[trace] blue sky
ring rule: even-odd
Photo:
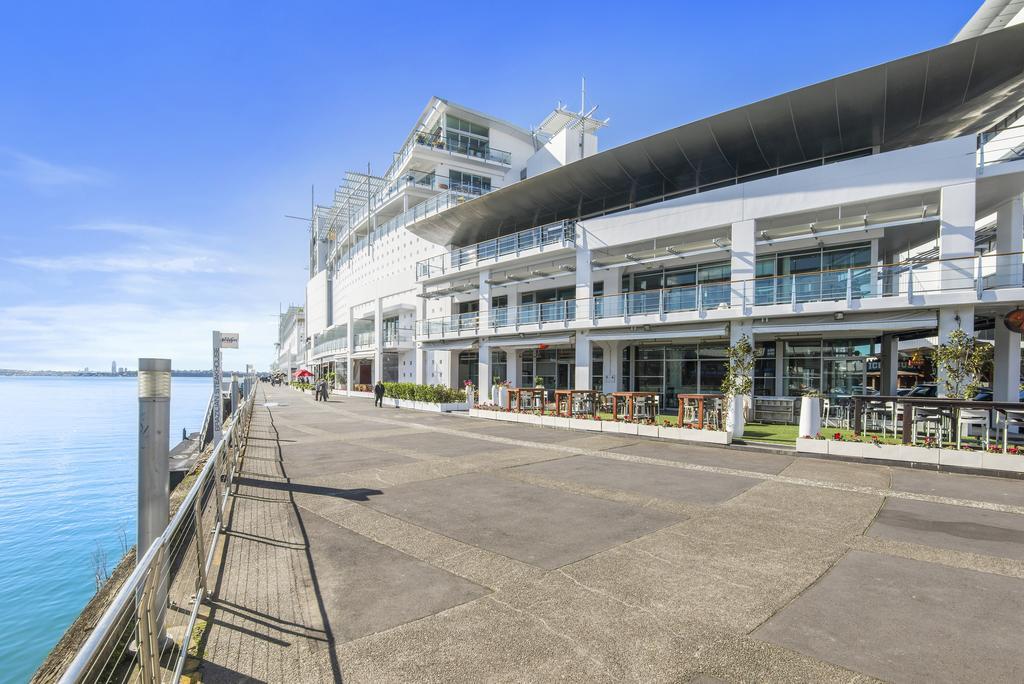
[[[587,76],[588,96],[612,122],[600,139],[604,149],[729,108],[948,42],[981,3],[946,0],[807,2],[466,3],[310,2],[53,3],[44,1],[6,5],[0,36],[0,367],[65,369],[134,366],[138,356],[169,356],[177,368],[209,367],[210,329],[240,332],[243,349],[228,353],[227,366],[265,368],[273,355],[278,305],[303,301],[306,249],[304,225],[283,215],[308,215],[310,185],[324,204],[346,168],[382,171],[431,95],[435,94],[527,127],[539,123],[557,100],[578,103],[580,74]]]

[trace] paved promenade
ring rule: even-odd
[[[266,404],[257,407],[232,509],[203,649],[203,682],[482,682],[652,682],[867,682],[1024,681],[1024,481],[936,473],[516,425],[397,409],[375,409],[369,399],[334,398],[326,405],[292,389],[260,387]]]

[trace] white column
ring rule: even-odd
[[[620,379],[622,360],[621,342],[615,341],[604,343],[603,348],[604,355],[603,360],[603,391],[606,393],[620,391]]]
[[[478,399],[479,403],[489,403],[492,401],[491,390],[493,378],[492,378],[490,357],[491,355],[491,347],[485,344],[480,344],[478,354],[478,391],[479,389]]]
[[[938,332],[938,344],[947,343],[952,332],[959,328],[970,336],[974,336],[974,305],[946,307],[939,309]],[[946,396],[944,373],[936,367],[937,396]]]
[[[752,403],[751,395],[734,398],[740,406],[738,414],[732,406],[728,407],[727,428],[732,430],[734,436],[742,438],[745,425],[745,414]],[[738,344],[744,335],[746,336],[751,346],[754,347],[753,323],[751,319],[732,321],[730,325],[730,336],[729,343],[731,347]],[[753,368],[751,374],[751,382],[753,378]]]
[[[1019,400],[1021,351],[1021,334],[1010,331],[1002,322],[1002,315],[996,315],[994,341],[994,360],[993,397],[994,401],[1015,402]]]
[[[374,324],[374,340],[375,344],[373,375],[373,381],[383,381],[383,354],[384,348],[382,312],[382,299],[378,297],[375,301]]]
[[[440,372],[439,384],[449,387],[455,388],[458,381],[458,356],[460,352],[456,351],[448,351],[444,352],[435,352],[435,358],[437,358]]]
[[[420,385],[429,384],[428,375],[428,353],[424,347],[422,342],[417,342],[417,347],[414,355],[415,371],[415,382]],[[423,296],[419,296],[417,304],[417,321],[414,325],[414,329],[418,332],[425,331],[427,316],[428,299]],[[426,290],[425,285],[420,284],[420,295],[424,294]]]
[[[348,319],[346,335],[347,339],[347,352],[345,362],[347,364],[346,383],[346,391],[351,392],[353,388],[353,367],[352,358],[354,351],[354,317],[353,310],[350,305],[347,313]]]
[[[755,277],[755,264],[756,224],[754,220],[750,219],[731,224],[731,306],[735,308],[748,305],[752,302],[752,283],[747,282]]]
[[[492,300],[491,295],[491,285],[487,282],[490,278],[490,269],[484,269],[479,274],[479,321],[478,328],[482,330],[486,330],[490,324],[489,315]]]
[[[577,223],[577,241],[575,267],[575,280],[576,320],[587,320],[591,319],[593,289],[592,288],[593,277],[588,232]]]
[[[775,367],[775,396],[785,396],[785,360],[784,356],[785,350],[785,343],[778,339],[775,343],[776,348]]]
[[[575,381],[573,389],[592,389],[592,371],[591,367],[592,357],[592,349],[590,339],[583,331],[579,331],[576,336],[575,347]]]
[[[999,254],[996,265],[998,284],[1003,287],[1020,287],[1022,283],[1022,266],[1024,262],[1021,253],[1024,248],[1024,207],[1022,203],[1024,196],[1018,195],[998,208],[997,215],[996,250]]]
[[[898,338],[894,335],[882,335],[880,343],[880,371],[879,394],[886,396],[895,396],[898,388]]]
[[[974,286],[975,264],[974,257],[975,235],[975,182],[972,181],[956,185],[943,187],[940,192],[940,221],[938,241],[940,259],[950,261],[942,261],[939,266],[939,283],[925,283],[925,289],[935,289],[940,283],[943,290],[954,289],[969,289]]]
[[[519,350],[512,348],[506,348],[506,379],[510,382],[513,387],[520,387],[519,357]]]

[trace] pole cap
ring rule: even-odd
[[[171,383],[171,359],[140,358],[138,362],[138,376],[139,398],[170,399]]]

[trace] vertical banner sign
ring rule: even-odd
[[[212,369],[213,381],[213,447],[219,444],[222,438],[223,412],[222,385],[221,344],[222,337],[220,331],[213,331],[212,345],[213,349],[213,365]]]

